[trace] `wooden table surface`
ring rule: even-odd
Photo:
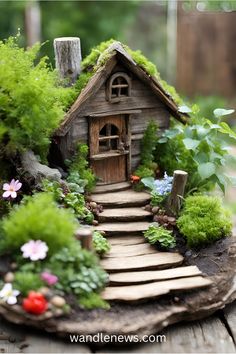
[[[25,327],[13,325],[0,318],[0,353],[94,353],[236,353],[236,302],[229,305],[223,310],[218,311],[217,313],[210,317],[201,321],[187,322],[171,326],[161,333],[166,336],[166,342],[160,343],[148,343],[125,346],[116,346],[107,345],[99,348],[86,344],[82,344],[70,343],[69,338],[63,340],[59,339],[52,335],[38,332]]]

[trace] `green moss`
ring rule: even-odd
[[[104,51],[113,43],[116,41],[114,39],[110,39],[110,40],[102,42],[91,50],[90,54],[82,61],[82,70],[87,71],[95,70],[94,69],[98,61],[98,58],[100,61],[100,56],[103,55]],[[104,64],[104,61],[103,62]]]
[[[186,198],[183,210],[181,215],[177,221],[177,225],[181,233],[186,237],[188,246],[191,247],[200,247],[214,242],[222,237],[229,235],[232,229],[232,225],[231,218],[228,211],[222,207],[221,200],[217,197],[212,197],[205,195],[199,195],[195,196],[190,196]]]
[[[49,256],[64,247],[67,246],[72,242],[76,224],[73,214],[67,210],[58,208],[51,195],[44,193],[38,193],[32,197],[28,197],[24,204],[22,204],[11,211],[8,217],[3,220],[2,225],[5,236],[5,251],[19,251],[21,246],[30,240],[42,240],[49,246]]]
[[[158,78],[159,81],[164,90],[172,97],[176,104],[180,106],[181,105],[183,104],[183,100],[179,95],[176,90],[175,87],[174,87],[170,85],[165,81],[162,79]]]
[[[93,293],[89,293],[85,296],[81,296],[79,299],[79,304],[86,309],[102,308],[108,310],[110,307],[109,303],[103,300],[99,294],[92,292]]]
[[[41,287],[44,285],[43,281],[41,280],[39,275],[31,272],[22,272],[20,271],[15,273],[14,284],[14,288],[15,288],[20,291],[21,295],[26,296],[28,295],[28,292],[33,290],[36,291]]]
[[[76,95],[75,100],[77,97],[81,92],[84,87],[85,87],[92,76],[94,74],[91,72],[82,72],[79,77],[74,86],[75,91]]]

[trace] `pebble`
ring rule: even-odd
[[[12,283],[13,282],[15,277],[14,274],[15,273],[9,272],[7,273],[6,273],[4,277],[4,281],[7,283]]]
[[[159,207],[156,206],[152,208],[152,212],[153,214],[157,214],[159,210]]]
[[[65,299],[63,297],[59,296],[54,296],[51,300],[51,304],[55,306],[55,307],[62,308],[66,303]]]
[[[93,220],[92,224],[94,225],[92,226],[96,226],[100,223],[96,220]]]
[[[12,262],[10,266],[12,270],[16,270],[17,268],[17,263],[13,262],[13,264]]]
[[[51,292],[49,288],[47,287],[41,287],[39,290],[39,291],[41,294],[46,296],[47,295]]]
[[[91,200],[90,205],[92,208],[97,208],[97,203],[93,201],[92,202]]]

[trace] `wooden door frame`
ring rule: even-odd
[[[89,163],[91,163],[91,149],[90,151],[91,143],[91,122],[94,122],[94,119],[104,118],[108,118],[114,116],[123,116],[126,129],[127,144],[128,146],[129,152],[126,156],[126,176],[127,174],[126,180],[128,181],[131,174],[131,131],[130,116],[130,112],[107,112],[103,114],[101,113],[88,116],[88,132],[89,152]]]

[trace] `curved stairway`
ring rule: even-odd
[[[101,263],[103,267],[109,274],[109,286],[103,291],[103,298],[107,300],[134,301],[156,297],[167,294],[171,292],[181,291],[181,292],[208,286],[212,283],[209,279],[203,277],[201,271],[195,266],[181,266],[183,262],[183,256],[176,252],[160,252],[153,246],[147,243],[143,235],[143,231],[147,230],[152,219],[152,214],[144,209],[144,206],[150,202],[150,195],[145,192],[136,192],[132,190],[129,183],[124,182],[116,184],[103,186],[97,186],[91,197],[92,200],[104,206],[104,210],[99,216],[99,225],[95,227],[95,230],[104,231],[111,244],[111,250],[103,259]]]

